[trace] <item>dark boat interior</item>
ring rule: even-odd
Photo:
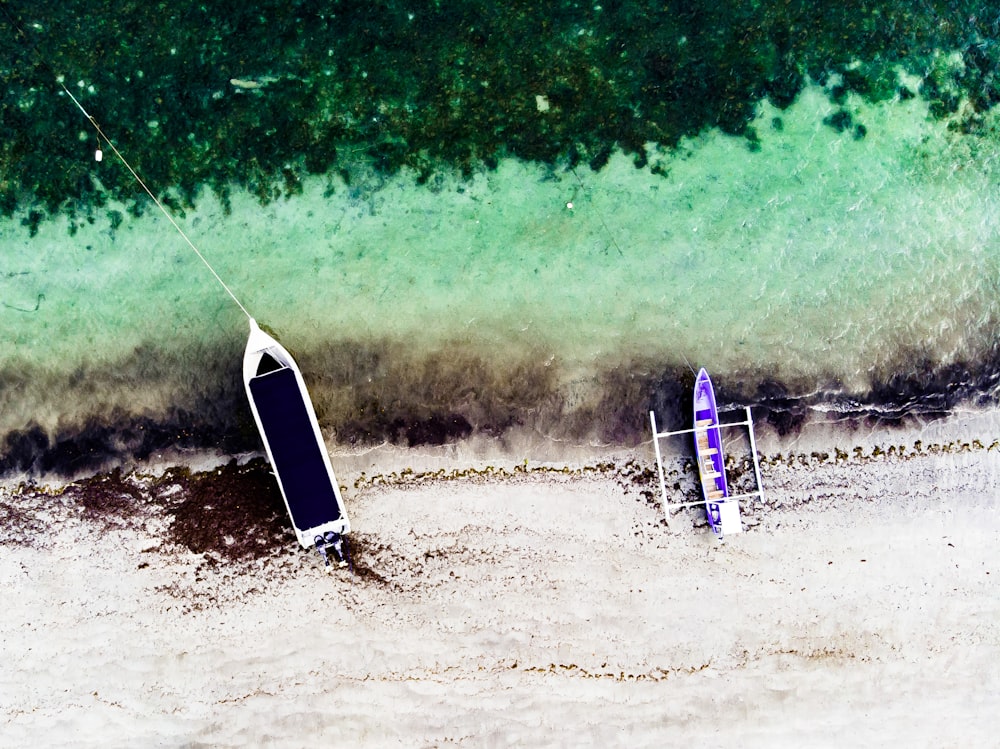
[[[282,366],[272,357],[265,354],[258,369],[258,375],[252,378],[249,384],[272,455],[273,466],[284,492],[295,527],[304,531],[339,520],[341,516],[337,499],[319,442],[316,437],[293,369]]]

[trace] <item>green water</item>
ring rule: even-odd
[[[436,412],[461,414],[475,428],[532,424],[557,435],[563,422],[580,434],[607,417],[640,426],[657,376],[687,362],[710,369],[716,382],[750,393],[762,381],[779,381],[799,396],[821,388],[856,394],[907,368],[980,361],[992,352],[997,318],[997,139],[956,135],[917,98],[869,104],[851,98],[845,107],[866,133],[822,124],[838,107],[815,85],[783,112],[761,103],[754,123],[760,148],[714,129],[668,153],[651,146],[647,169],[617,153],[603,170],[553,168],[505,159],[495,170],[418,185],[412,173],[344,182],[336,176],[307,179],[301,195],[263,205],[247,193],[233,193],[230,213],[208,197],[178,220],[244,305],[299,357],[325,426],[336,433],[366,408],[409,419]],[[42,223],[34,237],[15,219],[3,222],[0,331],[4,341],[1,433],[35,423],[52,432],[114,415],[164,418],[175,409],[232,408],[240,399],[235,372],[247,327],[241,313],[176,233],[151,207],[140,219],[113,205],[71,234],[64,218]],[[121,166],[107,159],[90,165],[94,178]],[[117,143],[127,156],[145,146],[137,139]]]

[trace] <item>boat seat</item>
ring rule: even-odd
[[[737,501],[728,500],[719,503],[719,520],[720,530],[723,535],[729,535],[743,532],[739,505]]]

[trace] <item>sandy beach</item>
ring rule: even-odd
[[[604,463],[499,474],[485,470],[451,478],[402,473],[354,477],[348,490],[354,569],[331,572],[280,534],[257,554],[225,556],[226,543],[198,554],[177,541],[178,505],[193,484],[137,474],[102,478],[133,499],[131,511],[102,514],[85,501],[98,484],[75,496],[8,486],[3,494],[4,533],[0,567],[4,612],[0,619],[5,665],[0,672],[2,746],[302,746],[316,741],[335,746],[987,746],[1000,731],[1000,555],[996,489],[1000,450],[977,442],[912,448],[902,457],[877,450],[837,456],[796,454],[765,460],[766,501],[748,509],[746,533],[717,542],[697,509],[680,513],[667,528],[651,476],[648,445]]]
[[[510,8],[460,0],[446,3],[2,3],[0,221],[0,747],[160,747],[963,747],[1000,746],[1000,190],[1000,17],[993,2],[518,3]],[[263,449],[255,381],[292,360],[244,353],[258,323],[295,357],[350,516],[349,565],[331,570],[298,544]],[[759,445],[765,494],[743,506],[745,532],[716,539],[700,505],[671,513],[665,503],[701,501],[689,434],[669,447],[663,499],[649,430],[687,431],[716,408],[728,419],[754,418],[756,440],[727,435],[699,449],[713,491],[746,492],[753,477],[750,444]],[[264,397],[288,430],[309,437],[289,379],[289,396]],[[701,367],[715,380],[714,406],[696,385]]]

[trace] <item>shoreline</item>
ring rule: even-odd
[[[464,474],[488,470],[514,475],[530,469],[569,471],[584,465],[633,462],[655,464],[648,420],[642,440],[634,446],[618,445],[596,440],[586,442],[545,435],[534,429],[513,428],[499,437],[480,434],[442,444],[407,446],[387,442],[356,447],[327,441],[327,448],[342,489],[349,492],[361,477],[384,477],[404,473],[460,478]],[[1000,450],[1000,407],[957,409],[946,415],[909,415],[901,426],[893,419],[885,423],[851,418],[831,419],[824,416],[812,417],[792,433],[782,434],[764,420],[755,419],[758,450],[762,464],[795,460],[801,463],[858,460]],[[146,460],[125,456],[120,460],[106,459],[100,466],[67,475],[56,472],[18,471],[0,477],[0,486],[9,489],[21,485],[57,488],[116,471],[156,477],[173,468],[203,474],[235,462],[241,465],[264,456],[263,449],[228,452],[216,449],[172,447],[152,452]],[[745,429],[741,427],[726,435],[726,456],[750,454]],[[687,439],[662,441],[661,448],[666,459],[679,462],[691,457]],[[720,410],[724,423],[736,420],[743,412]]]
[[[287,514],[270,467],[262,453],[227,454],[214,451],[173,451],[144,462],[132,462],[72,477],[20,475],[0,479],[0,545],[34,545],[32,534],[45,528],[48,521],[63,523],[82,518],[96,528],[139,528],[146,522],[165,528],[183,513],[192,525],[229,527],[229,534],[199,527],[193,551],[236,562],[249,549],[249,559],[266,559],[279,554],[283,536],[292,537]],[[386,444],[367,449],[330,452],[350,517],[353,505],[381,492],[447,491],[488,487],[501,489],[594,481],[609,483],[623,499],[638,498],[665,516],[651,440],[631,448],[563,444],[553,440],[502,441],[475,438],[448,445],[408,449]],[[947,472],[959,464],[968,475],[984,474],[983,491],[995,484],[992,470],[1000,461],[1000,410],[969,412],[912,429],[845,431],[825,423],[792,438],[778,436],[772,429],[757,433],[757,444],[765,498],[740,503],[746,527],[755,528],[771,507],[785,505],[771,496],[797,484],[812,484],[806,502],[793,490],[798,504],[840,496],[871,496],[872,487],[883,487],[878,471],[912,473],[923,481],[927,472]],[[686,440],[661,442],[668,502],[700,502],[695,465]],[[755,489],[748,442],[742,427],[726,439],[726,463],[730,486],[738,493]],[[671,516],[670,526],[704,528],[703,508],[699,504]],[[230,550],[235,535],[250,536],[264,534],[257,548],[242,542]],[[160,542],[184,545],[184,540],[160,538]],[[836,476],[830,488],[825,486],[823,476]]]

